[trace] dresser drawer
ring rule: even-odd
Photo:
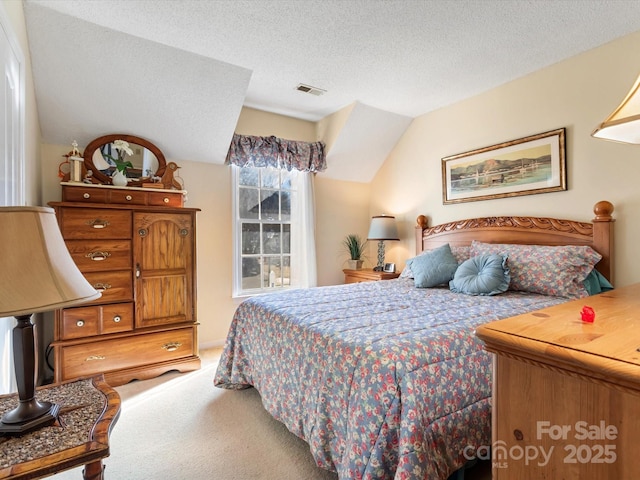
[[[97,241],[85,240],[70,240],[65,243],[75,263],[83,273],[95,271],[131,269],[131,242],[128,240],[101,240]]]
[[[70,240],[74,239],[83,240],[130,238],[132,233],[132,216],[130,211],[126,210],[94,209],[86,208],[62,208],[60,211],[60,217],[59,221],[62,233],[65,240]]]
[[[102,293],[102,296],[91,303],[93,304],[100,303],[106,303],[118,301],[133,301],[133,287],[132,272],[130,271],[120,271],[110,272],[106,271],[100,272],[88,272],[83,275],[94,288]]]
[[[133,303],[123,303],[121,304],[87,306],[64,309],[61,315],[62,319],[60,335],[60,340],[66,340],[82,338],[104,334],[125,332],[133,329]]]
[[[123,204],[138,205],[147,205],[147,193],[143,191],[132,190],[124,189],[113,189],[110,194],[110,199],[111,203]]]
[[[152,206],[160,206],[183,207],[183,196],[182,192],[171,193],[167,192],[148,192],[148,204]]]
[[[144,189],[127,187],[123,188],[104,187],[88,186],[80,184],[62,185],[62,195],[63,201],[68,202],[92,204],[112,204],[142,206],[146,205],[155,206],[184,207],[184,192],[180,190],[163,189],[159,192],[157,188],[150,188]]]
[[[140,366],[192,356],[194,351],[195,326],[180,329],[138,335],[123,338],[119,338],[68,346],[60,346],[63,376],[62,381],[128,368]]]
[[[133,303],[119,303],[121,304],[100,305],[101,312],[100,333],[103,334],[119,333],[133,330],[134,320],[134,308]]]
[[[70,202],[99,203],[108,203],[109,195],[109,190],[92,187],[76,186],[71,187],[69,186],[63,186],[62,192],[63,194],[63,201]]]
[[[62,319],[61,326],[60,339],[75,339],[98,335],[99,331],[100,315],[100,311],[97,305],[92,307],[83,307],[71,308],[63,310],[61,315]]]

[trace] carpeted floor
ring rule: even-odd
[[[155,379],[135,382],[116,388],[122,399],[121,416],[111,435],[111,456],[104,460],[106,480],[163,480],[167,479],[184,480],[335,480],[338,476],[316,467],[307,444],[292,434],[263,409],[259,396],[255,390],[228,391],[214,387],[212,381],[220,350],[202,351],[203,369],[185,374],[169,373]],[[468,470],[464,480],[487,480],[491,478],[489,465],[482,464]],[[56,474],[53,478],[57,480],[77,480],[82,478],[81,467]]]

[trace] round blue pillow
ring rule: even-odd
[[[494,295],[505,292],[509,288],[510,278],[509,270],[507,267],[507,256],[496,254],[483,254],[471,258],[462,263],[456,271],[454,277],[449,284],[451,292],[462,293],[472,295]]]

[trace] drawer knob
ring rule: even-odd
[[[85,324],[84,320],[78,320],[76,323],[77,327],[83,327]]]
[[[111,288],[111,285],[107,283],[97,283],[93,285],[93,288],[100,292],[103,292],[108,289]]]
[[[163,200],[164,203],[169,203],[170,200],[168,199],[170,198],[164,197]]]
[[[182,344],[178,342],[171,342],[162,346],[162,349],[164,349],[169,352],[171,352],[176,351],[180,346],[181,348]]]
[[[130,195],[126,195],[125,199],[128,201],[131,201],[132,200],[132,196]]]
[[[83,196],[84,199],[89,199],[91,195],[88,193],[84,193]]]
[[[113,317],[113,321],[116,323],[119,323],[121,320],[121,316],[117,315]]]
[[[111,254],[108,252],[102,252],[99,251],[95,252],[90,252],[85,255],[85,256],[93,261],[102,261],[107,259]]]
[[[96,361],[105,360],[106,358],[105,356],[99,355],[91,355],[84,360],[87,361]]]

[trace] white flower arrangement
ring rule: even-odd
[[[133,155],[133,151],[130,147],[128,142],[120,139],[113,141],[113,147],[118,153],[118,159],[108,154],[103,155],[112,160],[115,164],[117,170],[126,175],[126,168],[132,168],[133,166],[131,162],[126,160],[125,159],[127,155]]]

